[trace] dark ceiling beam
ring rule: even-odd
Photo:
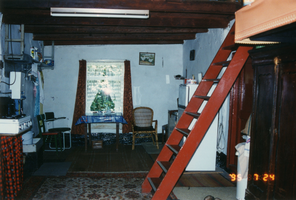
[[[170,34],[179,33],[203,33],[208,32],[208,29],[190,28],[181,28],[159,27],[142,27],[120,26],[67,26],[58,25],[60,26],[52,25],[26,25],[25,28],[25,32],[29,33],[42,34],[63,34],[67,33],[67,34],[71,33],[82,34],[90,34],[109,33],[160,33],[158,34],[167,33],[172,33]]]
[[[242,7],[241,3],[230,2],[208,1],[170,1],[140,0],[142,1],[134,0],[101,0],[97,1],[89,0],[47,0],[48,1],[41,0],[37,1],[27,0],[1,0],[0,11],[4,11],[5,9],[14,8],[30,9],[35,8],[41,9],[53,7],[70,7],[93,8],[135,9],[147,9],[151,11],[172,12],[192,12],[199,13],[222,14],[232,14]]]
[[[141,45],[146,44],[182,44],[185,42],[182,40],[152,40],[136,40],[128,41],[130,40],[114,41],[102,41],[104,40],[98,41],[92,41],[94,40],[88,41],[82,41],[78,40],[80,41],[55,41],[54,44],[55,46],[64,45],[124,45],[137,44]],[[47,46],[51,46],[53,42],[49,41],[44,41],[44,45]]]
[[[29,8],[28,9],[22,8],[8,8],[6,9],[1,9],[2,14],[5,15],[7,14],[8,15],[12,14],[17,15],[22,15],[31,16],[29,15],[36,16],[50,16],[50,8],[37,9],[33,9]]]
[[[172,13],[168,14],[162,13],[153,13],[149,19],[117,19],[95,18],[76,18],[48,17],[35,16],[11,15],[3,15],[3,23],[10,24],[41,25],[39,24],[48,25],[74,25],[78,26],[83,25],[112,26],[137,26],[144,27],[142,26],[153,27],[180,27],[184,28],[188,27],[201,28],[226,28],[229,22],[234,16],[230,17],[226,16],[209,15],[191,14]]]
[[[88,41],[105,40],[130,40],[128,41],[137,40],[186,40],[195,39],[195,34],[191,33],[192,34],[34,34],[33,37],[34,40],[45,41],[71,41],[84,40]]]
[[[46,45],[51,45],[51,40],[55,41],[55,45],[65,45],[118,44],[183,44],[183,40],[194,39],[197,33],[202,33],[207,32],[209,28],[226,28],[230,20],[234,19],[234,13],[242,7],[240,3],[236,3],[231,0],[216,1],[184,0],[95,0],[62,0],[0,0],[0,11],[3,15],[2,22],[6,24],[25,24],[25,32],[33,34],[34,39],[44,41]],[[93,8],[143,9],[147,9],[151,12],[149,19],[125,19],[103,18],[92,18],[50,17],[50,7],[70,7]]]

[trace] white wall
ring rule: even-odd
[[[168,110],[177,109],[178,88],[180,81],[174,79],[174,75],[178,74],[182,74],[183,66],[183,45],[86,45],[84,46],[55,46],[54,63],[54,70],[43,70],[45,83],[44,92],[45,96],[44,111],[53,111],[57,117],[62,116],[68,117],[66,121],[56,121],[56,126],[62,125],[71,127],[72,123],[76,93],[78,76],[79,60],[83,59],[87,61],[102,60],[130,60],[131,64],[131,72],[133,99],[134,107],[143,106],[150,106],[154,111],[154,118],[158,120],[158,131],[160,134],[162,125],[168,124]],[[139,52],[152,52],[156,54],[155,62],[155,66],[139,65]],[[51,47],[45,47],[45,55],[51,55]]]
[[[206,33],[199,33],[195,35],[197,39],[193,40],[185,40],[183,47],[183,63],[184,67],[183,72],[183,76],[187,78],[191,78],[193,74],[196,78],[200,71],[204,75],[216,54],[218,50],[225,38],[231,28],[234,21],[231,21],[228,27],[224,29],[211,29]],[[195,60],[190,61],[189,56],[191,50],[195,50]],[[186,76],[186,69],[187,71],[187,77]]]

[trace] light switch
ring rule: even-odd
[[[169,75],[166,75],[166,84],[170,84],[170,79]]]

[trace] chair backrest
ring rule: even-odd
[[[138,107],[133,110],[133,121],[135,126],[142,127],[148,127],[152,126],[153,114],[153,110],[151,108],[147,107]]]
[[[52,120],[56,117],[54,117],[54,112],[45,112],[46,121],[47,120]]]
[[[42,133],[46,132],[44,120],[45,118],[44,114],[40,114],[42,115],[37,115],[37,120],[39,131],[39,135],[42,136]]]

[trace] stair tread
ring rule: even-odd
[[[189,135],[190,131],[189,129],[184,129],[176,128],[177,130],[187,136]]]
[[[155,178],[151,177],[153,178],[148,177],[148,180],[153,190],[156,191],[160,184],[161,183],[161,179],[159,178]]]
[[[196,113],[188,112],[186,111],[185,113],[195,118],[198,118],[200,115],[200,113]]]
[[[207,81],[217,83],[221,80],[219,79],[204,79],[201,81]]]
[[[170,149],[176,154],[178,154],[178,152],[179,152],[181,147],[178,145],[171,145],[167,144],[167,145],[169,148]]]
[[[201,98],[199,99],[209,100],[210,98],[210,96],[206,96],[194,95],[195,98]]]
[[[231,61],[223,61],[219,62],[213,63],[213,65],[217,65],[228,66],[230,62]]]
[[[238,48],[238,45],[234,44],[232,45],[226,46],[221,49],[225,50],[229,50],[234,51]]]
[[[165,173],[167,173],[168,169],[170,168],[171,164],[169,161],[157,161],[158,163]]]

